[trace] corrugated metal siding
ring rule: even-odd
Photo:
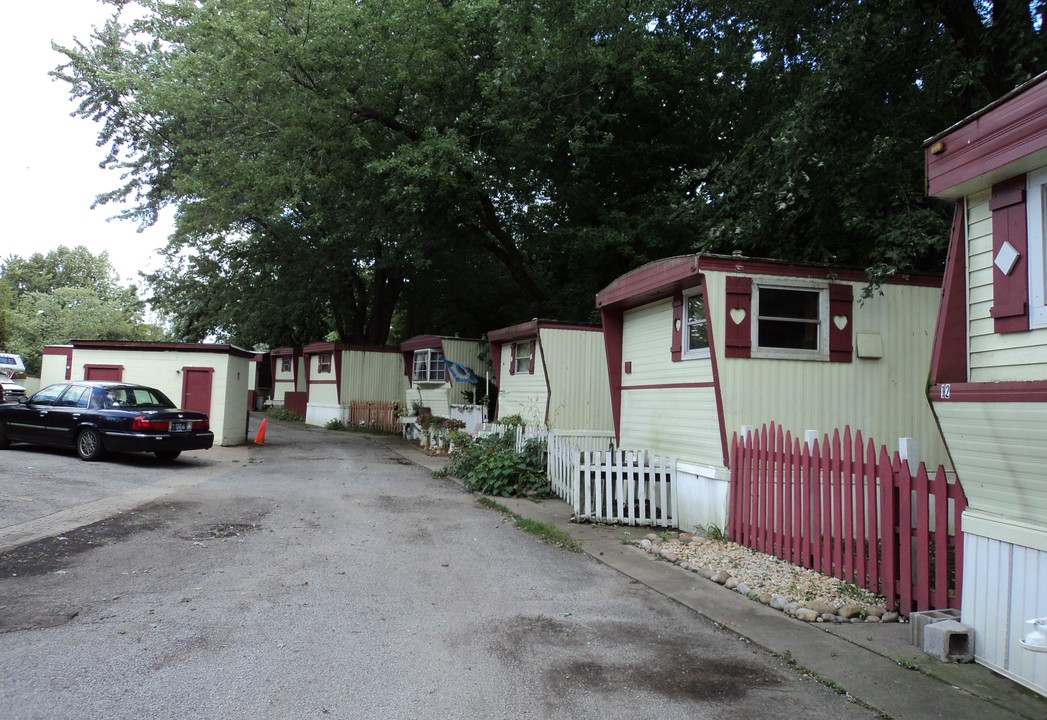
[[[662,455],[675,455],[679,461],[719,468],[723,466],[723,454],[716,409],[714,392],[712,388],[683,388],[622,391],[621,447],[627,449],[646,449]]]
[[[472,369],[479,380],[479,385],[450,381],[448,389],[448,404],[459,404],[472,402],[474,391],[484,394],[484,379],[488,369],[487,362],[480,357],[485,344],[477,340],[452,338],[448,339],[444,338],[442,342],[446,359],[462,364]]]
[[[549,420],[550,429],[588,430],[611,430],[613,426],[603,334],[599,332],[548,328],[540,329],[540,349],[538,362],[544,361],[550,389]]]
[[[883,358],[854,358],[851,363],[724,357],[722,343],[716,343],[725,419],[728,439],[742,425],[758,426],[774,421],[795,435],[809,429],[827,432],[848,426],[893,449],[899,437],[915,437],[920,458],[933,467],[943,464],[949,467],[946,450],[925,393],[940,295],[940,289],[900,285],[883,285],[879,294],[859,302],[863,287],[861,283],[853,283],[855,299],[852,320],[855,334],[879,335],[883,344]],[[706,273],[714,339],[724,337],[724,274]]]
[[[1044,441],[1044,429],[1047,425],[1047,403],[1009,403],[935,402],[935,411],[948,442],[957,473],[967,496],[970,508],[1012,517],[1043,525],[1047,520],[1047,483],[1044,479],[1044,469],[1047,465],[1047,445]]]
[[[500,382],[498,398],[498,419],[519,414],[528,425],[544,427],[548,394],[541,353],[535,348],[534,373],[520,372],[510,375],[510,367],[512,363],[512,353],[507,343],[501,354]]]
[[[978,661],[1043,694],[1047,694],[1047,653],[1035,653],[1022,648],[1019,641],[1027,630],[1025,620],[1047,616],[1047,553],[967,533],[965,537],[964,588],[961,610],[962,621],[975,629],[975,656]]]
[[[712,382],[711,362],[707,359],[688,360],[674,363],[671,358],[672,330],[672,301],[667,299],[625,312],[623,319],[623,362],[631,362],[631,373],[622,375],[623,386],[678,383]]]
[[[970,381],[977,382],[1013,381],[1047,379],[1047,329],[1038,329],[1027,332],[996,334],[990,313],[993,303],[993,265],[991,212],[989,208],[990,192],[986,191],[967,197],[967,259],[969,316],[968,320]]]
[[[342,374],[342,384],[340,404],[348,406],[352,401],[373,401],[396,402],[402,397],[406,382],[402,356],[394,353],[372,352],[357,350],[343,351]]]

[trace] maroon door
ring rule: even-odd
[[[180,408],[187,410],[197,411],[210,415],[213,370],[209,368],[183,368],[183,393]]]
[[[123,367],[118,365],[89,365],[84,365],[84,380],[105,381],[121,381]]]

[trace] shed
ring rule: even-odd
[[[291,404],[288,408],[304,416],[306,397],[306,374],[302,348],[280,347],[270,350],[272,387],[272,405],[276,407],[284,407],[288,400],[288,393],[292,393]]]
[[[536,319],[527,322],[492,331],[487,334],[496,384],[499,388],[496,419],[519,414],[529,424],[540,425],[552,430],[610,430],[612,426],[610,397],[604,352],[603,332],[601,327]]]
[[[801,438],[806,430],[828,432],[848,426],[884,444],[902,437],[915,438],[923,459],[935,464],[947,462],[946,452],[924,393],[941,280],[932,276],[907,276],[883,285],[871,298],[860,298],[867,281],[861,272],[831,267],[702,254],[673,257],[652,262],[618,278],[596,295],[602,315],[614,430],[620,447],[678,457],[679,527],[714,524],[724,528],[727,508],[730,437],[743,426],[759,427],[772,421]]]
[[[962,621],[975,629],[975,660],[1043,694],[1047,694],[1047,652],[1036,652],[1021,645],[1030,620],[1047,617],[1047,448],[1047,278],[1047,72],[925,143],[927,193],[956,203],[931,370],[929,396],[969,503],[961,521],[964,534]]]
[[[433,415],[458,419],[466,423],[466,431],[471,432],[486,420],[486,408],[482,405],[487,393],[487,364],[484,344],[481,340],[447,336],[419,335],[406,340],[400,346],[403,362],[403,372],[408,382],[404,400],[408,409],[418,406],[429,408]]]
[[[350,423],[351,410],[354,403],[369,402],[388,403],[391,417],[393,404],[403,400],[405,381],[400,350],[394,347],[349,345],[329,342],[318,342],[303,347],[307,394],[306,424],[323,426],[334,419],[346,426]]]
[[[236,445],[245,442],[248,429],[250,364],[254,355],[248,351],[226,344],[74,340],[70,344],[44,347],[41,372],[41,387],[68,380],[109,380],[135,383],[157,388],[183,409],[197,410],[208,414],[216,445]]]

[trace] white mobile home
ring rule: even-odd
[[[481,402],[486,395],[487,362],[483,358],[484,344],[481,340],[431,335],[419,335],[404,341],[400,347],[403,360],[403,372],[407,380],[407,387],[404,398],[406,408],[427,407],[432,415],[464,420],[467,431],[472,432],[487,419]]]
[[[400,350],[393,347],[347,345],[327,342],[309,344],[303,348],[307,393],[306,424],[322,426],[333,420],[349,425],[352,403],[366,401],[392,403],[401,402],[404,396],[405,381]]]
[[[1047,647],[1026,647],[1022,641],[1038,618],[1047,624],[1047,443],[1043,442],[1047,423],[1047,230],[1047,73],[925,144],[926,178],[929,195],[956,202],[931,373],[930,398],[969,504],[961,520],[964,534],[962,621],[975,629],[975,660],[1043,694],[1047,694]]]
[[[529,424],[544,426],[552,430],[610,430],[612,426],[611,409],[602,328],[537,319],[528,322],[492,331],[487,334],[495,379],[498,388],[497,419],[518,414]]]
[[[68,345],[46,346],[42,354],[41,387],[68,380],[109,380],[135,383],[157,388],[183,409],[197,410],[208,414],[216,445],[235,445],[245,442],[250,398],[248,387],[253,354],[234,346],[222,344],[75,340]]]
[[[820,266],[804,266],[738,257],[687,255],[653,262],[618,278],[596,296],[602,314],[614,430],[621,448],[678,457],[680,527],[714,524],[724,528],[727,508],[730,437],[743,426],[756,427],[773,422],[800,438],[807,429],[825,433],[848,426],[886,445],[901,437],[915,438],[922,459],[933,465],[947,462],[946,452],[924,394],[941,278],[911,275],[880,287],[882,292],[861,300],[866,281],[860,272]]]
[[[302,402],[297,402],[292,397],[292,410],[299,411],[304,415],[304,401],[306,390],[306,377],[303,353],[301,348],[285,347],[280,347],[270,350],[272,387],[272,405],[279,407],[285,406],[288,394],[300,394]]]

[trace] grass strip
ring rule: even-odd
[[[550,524],[526,518],[510,510],[503,505],[486,496],[481,496],[476,500],[480,504],[500,512],[510,517],[517,527],[531,534],[543,542],[574,552],[581,552],[581,545],[566,532]]]

